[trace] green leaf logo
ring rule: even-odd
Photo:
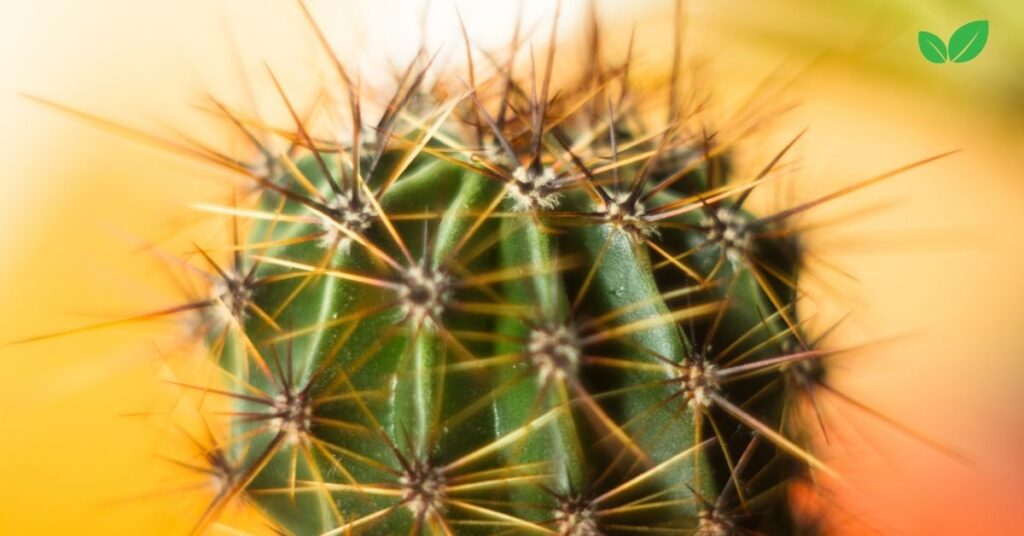
[[[918,41],[920,49],[924,57],[929,61],[933,63],[945,63],[948,59],[946,46],[942,39],[934,34],[924,31],[920,31],[918,35]]]
[[[938,35],[922,30],[918,34],[918,42],[920,50],[925,59],[933,63],[944,63],[948,62],[963,63],[970,61],[979,55],[987,44],[990,23],[986,20],[977,20],[965,24],[956,30],[949,39],[948,47]]]
[[[989,24],[987,20],[978,20],[966,24],[957,29],[950,38],[949,45],[949,58],[952,62],[959,63],[967,62],[980,54],[986,45],[989,31]]]

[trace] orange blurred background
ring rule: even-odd
[[[1024,394],[1024,334],[1016,309],[1024,299],[1024,150],[1024,13],[1010,1],[910,2],[689,0],[686,47],[724,114],[751,92],[766,103],[799,102],[801,106],[777,119],[771,130],[740,147],[741,169],[756,169],[801,128],[810,128],[797,147],[799,165],[782,193],[802,201],[854,181],[951,148],[962,152],[829,205],[820,219],[878,205],[885,206],[810,235],[811,247],[838,270],[820,267],[823,318],[851,313],[835,341],[848,344],[911,335],[836,362],[835,382],[842,390],[970,456],[976,467],[967,468],[849,408],[838,406],[828,415],[837,433],[822,455],[843,472],[850,486],[836,489],[833,529],[842,534],[1024,534]],[[191,202],[227,199],[226,177],[216,170],[92,126],[18,96],[23,91],[169,137],[180,131],[227,150],[243,148],[223,125],[195,107],[207,92],[244,108],[249,100],[240,72],[247,73],[263,113],[274,118],[283,111],[269,92],[262,61],[271,64],[300,96],[328,79],[322,55],[294,3],[271,0],[107,0],[100,2],[38,0],[0,6],[0,160],[6,164],[0,189],[0,342],[82,325],[174,304],[181,295],[151,254],[137,251],[139,241],[162,236],[161,246],[178,254],[224,230],[214,225],[178,228]],[[0,534],[187,534],[210,491],[173,491],[201,482],[166,459],[188,457],[188,443],[165,416],[181,408],[181,390],[167,383],[171,370],[193,366],[200,357],[177,344],[181,328],[158,322],[0,349],[0,414],[4,426],[0,449]],[[310,1],[338,48],[363,57],[363,70],[409,52],[418,40],[418,2]],[[671,1],[602,2],[620,51],[633,20],[639,29],[637,77],[655,83],[671,58]],[[987,17],[993,26],[988,48],[977,60],[964,64],[929,65],[917,53],[916,32],[924,28],[945,36],[965,21]],[[471,37],[485,46],[504,42],[514,7],[459,1]],[[451,3],[434,2],[427,26],[429,43],[462,53]],[[235,508],[212,533],[267,532],[256,516]],[[581,1],[566,0],[562,28],[571,58],[584,13]],[[550,15],[550,1],[525,2],[528,22]]]

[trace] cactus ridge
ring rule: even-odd
[[[268,74],[293,122],[292,129],[273,128],[213,100],[217,112],[255,146],[252,162],[160,140],[161,145],[242,175],[244,187],[230,205],[199,205],[202,210],[231,218],[230,260],[197,246],[206,291],[180,305],[118,323],[185,313],[223,376],[213,386],[182,383],[220,401],[219,426],[190,441],[202,454],[199,470],[215,481],[215,497],[194,528],[202,532],[235,500],[245,500],[265,512],[277,531],[289,534],[551,534],[574,536],[650,533],[710,535],[811,532],[790,509],[790,487],[800,479],[837,474],[811,451],[805,409],[821,390],[852,401],[827,383],[823,359],[845,350],[821,350],[798,315],[798,281],[807,261],[795,218],[822,204],[929,161],[935,156],[775,213],[760,216],[747,207],[752,191],[784,174],[778,168],[801,135],[797,135],[751,178],[733,177],[734,141],[723,142],[701,121],[703,99],[687,99],[677,58],[666,95],[630,86],[630,56],[611,62],[593,38],[583,74],[554,90],[556,14],[543,73],[517,74],[518,36],[504,59],[487,53],[489,76],[475,66],[467,33],[468,87],[454,74],[430,76],[433,62],[421,54],[399,75],[390,98],[363,91],[352,79],[303,4],[303,10],[333,63],[347,105],[326,110],[349,121],[345,136],[327,136],[294,104],[272,71]],[[650,112],[667,96],[669,115],[659,121]],[[376,105],[381,114],[375,124],[365,121]]]

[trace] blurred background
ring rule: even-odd
[[[840,390],[972,458],[969,468],[847,405],[831,403],[826,413],[834,433],[821,454],[844,474],[849,485],[835,489],[829,499],[830,527],[838,534],[1024,534],[1024,393],[1024,328],[1018,315],[1024,291],[1024,13],[1014,1],[688,0],[685,47],[694,75],[714,96],[711,117],[727,122],[730,112],[749,100],[767,111],[797,105],[738,149],[739,169],[757,169],[798,131],[809,128],[797,147],[792,176],[762,207],[809,199],[855,181],[952,148],[961,152],[838,201],[818,217],[854,215],[808,236],[817,261],[811,280],[822,318],[850,315],[834,339],[837,345],[900,338],[835,362],[834,383]],[[18,93],[35,95],[170,138],[185,135],[229,150],[242,148],[223,125],[198,107],[206,95],[277,118],[283,112],[271,93],[262,62],[272,65],[300,101],[330,79],[326,63],[295,2],[276,0],[104,0],[40,0],[0,5],[0,253],[0,342],[99,322],[178,303],[181,291],[140,243],[157,239],[167,251],[186,252],[192,240],[224,231],[189,218],[190,202],[226,199],[225,176],[216,170],[39,105]],[[197,477],[172,463],[196,447],[164,417],[181,403],[181,389],[166,382],[176,368],[198,366],[199,357],[172,322],[155,322],[0,349],[0,482],[0,534],[186,534],[211,494]],[[454,7],[459,6],[473,42],[493,48],[507,41],[516,9],[512,2],[433,1],[421,26],[422,1],[309,0],[335,46],[366,70],[406,59],[422,37],[457,61],[462,53]],[[631,28],[637,27],[636,80],[645,85],[663,84],[672,53],[672,1],[667,0],[598,1],[608,28],[608,49],[622,55]],[[992,27],[986,51],[969,64],[926,63],[916,48],[918,30],[946,36],[966,21],[988,19]],[[564,0],[561,32],[566,63],[582,50],[585,2]],[[251,533],[268,533],[257,516],[240,507],[230,510],[225,523]],[[551,16],[552,1],[525,1],[526,27]],[[212,533],[238,534],[224,526]]]

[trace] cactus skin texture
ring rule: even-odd
[[[574,536],[625,534],[789,534],[801,531],[788,505],[788,485],[810,471],[827,474],[832,471],[800,445],[804,426],[789,415],[802,390],[820,379],[820,352],[801,335],[795,308],[801,246],[786,222],[816,202],[760,218],[744,207],[749,196],[793,145],[785,146],[757,177],[733,180],[729,154],[693,122],[694,111],[679,105],[680,86],[669,87],[669,119],[659,127],[649,127],[642,107],[663,97],[628,87],[628,60],[608,63],[595,48],[583,76],[551,97],[552,47],[545,73],[514,77],[511,59],[486,80],[474,78],[470,89],[442,80],[428,89],[422,60],[409,68],[376,125],[364,124],[361,97],[342,68],[339,73],[356,127],[345,143],[318,137],[277,85],[297,127],[287,138],[293,149],[267,165],[245,168],[257,200],[231,217],[252,219],[230,269],[219,268],[213,299],[227,311],[225,328],[209,335],[212,354],[224,370],[232,406],[221,491],[196,528],[209,526],[226,504],[242,495],[265,512],[281,532],[292,534],[551,534]],[[253,140],[266,134],[221,108]]]

